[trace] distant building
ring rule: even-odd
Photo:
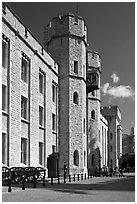
[[[123,155],[129,153],[135,153],[135,140],[134,129],[132,126],[130,135],[126,134],[123,134],[122,137],[122,153]]]
[[[116,165],[118,168],[119,160],[120,156],[122,155],[122,135],[121,118],[121,114],[119,108],[116,106],[108,106],[106,107],[102,107],[101,110],[101,114],[107,119],[108,123],[108,135],[107,139],[108,149],[108,166],[114,168]]]

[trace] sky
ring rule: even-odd
[[[78,8],[78,15],[84,18],[88,29],[88,42],[89,46],[88,49],[99,53],[101,57],[101,66],[102,70],[101,77],[101,106],[116,105],[118,106],[121,112],[122,116],[121,124],[123,129],[123,133],[129,134],[131,127],[135,127],[135,2],[91,2],[78,2],[78,4],[75,2],[8,2],[9,6],[34,35],[42,45],[43,44],[44,34],[44,26],[46,26],[54,16],[65,13],[71,13],[75,14]]]

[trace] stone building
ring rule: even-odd
[[[2,162],[9,166],[46,166],[47,156],[54,151],[58,151],[58,125],[57,127],[58,119],[58,66],[56,63],[44,49],[43,47],[35,38],[20,20],[11,10],[8,6],[3,6],[2,23]]]
[[[135,140],[134,129],[132,126],[130,135],[126,134],[123,134],[122,137],[122,153],[123,155],[129,153],[135,153]]]
[[[109,158],[107,152],[108,150],[107,145],[109,140],[107,134],[109,129],[107,121],[100,112],[100,86],[101,60],[98,53],[88,50],[87,35],[87,27],[83,18],[72,14],[66,14],[54,17],[51,21],[45,28],[44,48],[28,29],[13,12],[8,6],[4,4],[2,18],[2,30],[3,34],[2,43],[2,162],[9,166],[42,166],[47,168],[47,157],[54,152],[59,152],[59,158],[60,174],[63,170],[64,162],[66,163],[69,174],[87,172],[87,168],[91,171],[97,166],[106,165]]]
[[[122,135],[121,118],[121,114],[119,108],[116,106],[106,106],[101,108],[101,114],[107,119],[108,123],[108,136],[107,140],[108,148],[108,166],[114,168],[116,165],[118,168],[119,163],[119,159],[122,154]]]

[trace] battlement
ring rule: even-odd
[[[101,60],[100,56],[97,52],[93,51],[87,50],[87,67],[90,68],[98,68],[101,73]]]
[[[76,38],[78,38],[84,41],[85,44],[87,44],[87,28],[84,20],[82,17],[73,15],[73,14],[68,13],[68,14],[59,15],[55,17],[53,17],[51,21],[45,28],[45,35],[44,33],[45,39],[45,44],[47,44],[53,39],[59,37],[66,37],[70,36]]]

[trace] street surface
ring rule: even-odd
[[[12,192],[7,192],[7,188],[6,186],[2,187],[2,201],[5,202],[135,202],[135,174],[133,173],[128,173],[130,174],[125,174],[125,176],[120,178],[118,176],[110,177],[100,177],[84,180],[72,182],[71,183],[67,181],[66,185],[65,183],[51,185],[50,183],[46,183],[45,187],[42,186],[42,184],[37,184],[37,188],[35,189],[32,188],[32,183],[31,186],[27,186],[24,192],[21,188],[17,187],[12,187]]]

